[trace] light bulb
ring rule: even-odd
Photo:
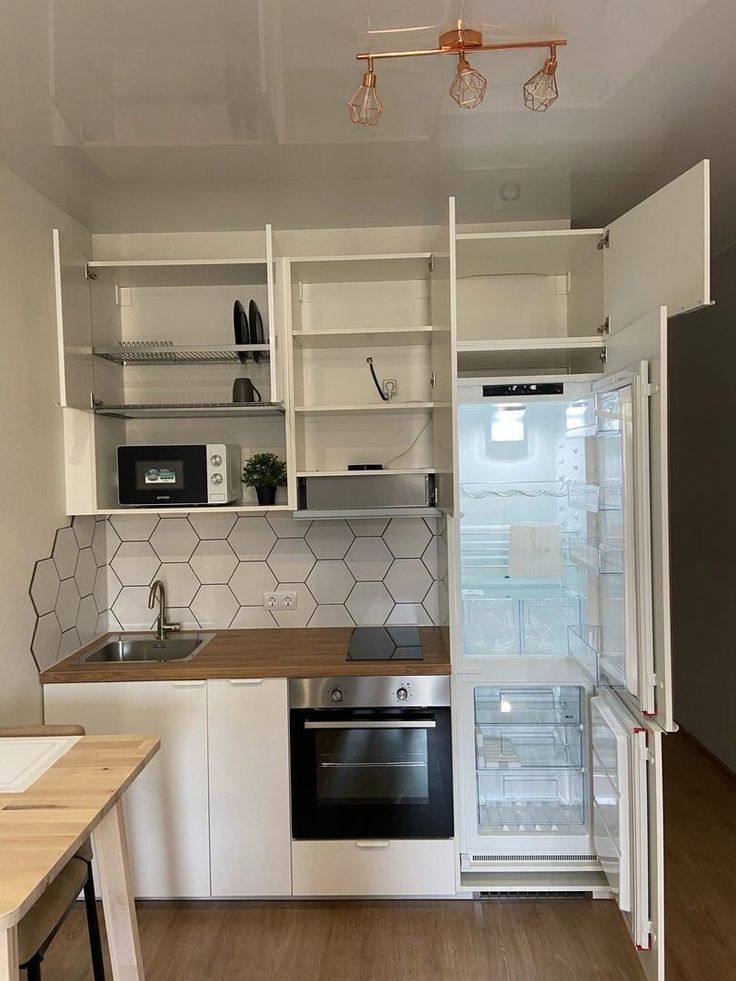
[[[523,86],[523,96],[525,106],[534,111],[546,111],[557,99],[559,94],[556,79],[557,62],[554,49],[552,49],[541,70],[531,77]]]
[[[458,69],[449,91],[451,96],[458,106],[465,109],[474,109],[483,101],[487,86],[487,80],[479,71],[471,66],[461,53],[459,57]]]
[[[364,74],[362,83],[348,103],[351,121],[356,124],[366,126],[375,126],[383,111],[382,101],[376,87],[376,75],[373,70],[373,61],[369,58],[368,65],[368,71]]]

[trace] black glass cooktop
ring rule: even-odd
[[[383,660],[424,660],[419,628],[411,626],[397,626],[395,627],[358,627],[353,630],[346,659],[350,661]]]

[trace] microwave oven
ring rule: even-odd
[[[222,505],[241,500],[241,451],[239,446],[223,444],[173,444],[137,445],[125,444],[117,447],[118,498],[121,506],[141,507],[192,506]]]

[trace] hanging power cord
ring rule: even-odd
[[[381,399],[386,402],[390,401],[391,396],[384,391],[379,381],[374,368],[372,357],[367,357],[366,362],[368,365],[376,388]]]
[[[431,424],[432,420],[430,418],[419,431],[414,439],[406,449],[389,460],[384,464],[384,468],[388,468],[398,460],[407,455],[416,444],[427,429]]]

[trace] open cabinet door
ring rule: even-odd
[[[631,440],[628,475],[626,461],[623,468],[624,507],[629,517],[624,522],[624,538],[628,522],[630,541],[628,549],[630,574],[627,599],[627,632],[636,650],[634,669],[628,669],[624,689],[634,696],[636,706],[644,716],[653,718],[666,731],[674,731],[672,696],[670,597],[670,567],[668,486],[667,375],[667,308],[661,307],[608,338],[604,379],[596,387],[600,392],[629,387],[631,392]]]
[[[661,747],[662,729],[652,723],[641,724],[612,692],[604,692],[591,698],[591,728],[593,787],[592,823],[595,848],[649,981],[664,981],[664,950],[663,801]]]
[[[665,305],[672,316],[710,304],[710,161],[704,160],[608,226],[603,240],[604,310],[613,332],[633,323],[658,306]]]
[[[448,223],[440,228],[437,245],[431,261],[430,276],[430,323],[433,329],[431,349],[432,399],[436,404],[432,412],[433,464],[436,471],[438,506],[449,515],[455,514],[455,495],[456,357],[455,287],[456,281],[455,244],[455,198],[449,198]]]
[[[93,367],[91,301],[86,259],[63,239],[58,229],[53,229],[53,242],[59,370],[59,402],[62,407],[91,409],[90,399],[94,389]]]

